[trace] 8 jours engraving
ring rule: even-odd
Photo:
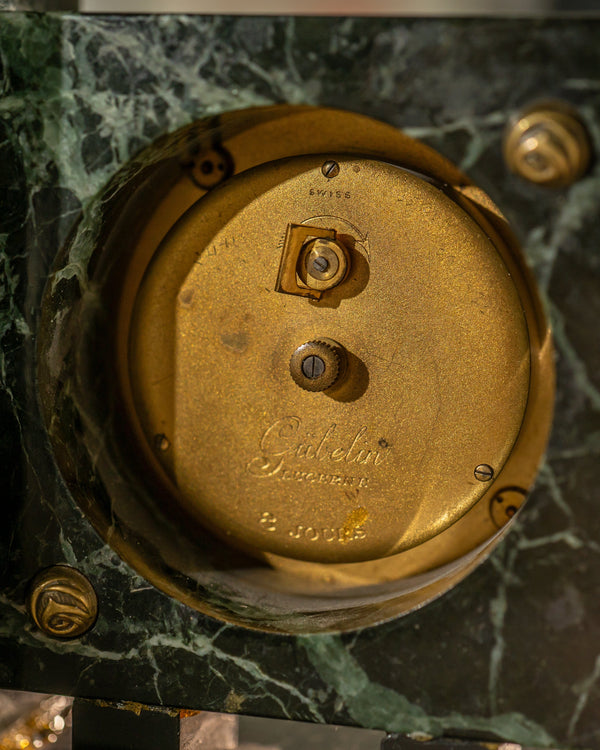
[[[287,530],[286,536],[297,540],[302,539],[314,542],[321,540],[330,543],[336,542],[343,544],[354,541],[362,540],[366,538],[366,531],[360,526],[347,526],[335,528],[321,528],[299,524],[295,524],[291,529]],[[259,523],[265,531],[272,532],[278,531],[276,516],[269,511],[265,511],[261,514]]]

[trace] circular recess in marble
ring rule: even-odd
[[[259,629],[295,633],[353,629],[406,613],[443,593],[472,570],[504,535],[514,515],[499,529],[489,504],[506,487],[525,489],[532,483],[549,433],[554,387],[550,332],[533,282],[505,219],[485,194],[442,156],[386,125],[358,115],[308,107],[277,107],[233,113],[195,124],[162,139],[118,173],[64,249],[45,293],[39,352],[40,395],[55,456],[71,492],[97,530],[122,558],[161,590],[214,617]],[[332,387],[313,392],[298,388],[289,375],[290,356],[303,342],[325,338],[341,342],[345,370]],[[332,287],[307,284],[305,254],[316,242],[337,243],[350,270]],[[61,271],[74,257],[87,259],[87,285],[66,282]],[[336,463],[350,456],[370,460],[373,475],[338,471]],[[276,434],[286,447],[276,463],[266,449],[265,436]],[[208,153],[217,155],[218,180],[206,183]],[[366,431],[383,419],[387,432],[372,428],[377,448],[367,447]],[[491,465],[489,481],[478,481],[476,467]],[[397,416],[395,404],[410,403],[409,415]],[[312,458],[324,460],[314,470],[299,464]],[[328,161],[336,164],[335,179],[322,171]],[[395,359],[388,342],[406,343]],[[369,220],[380,212],[380,230]]]

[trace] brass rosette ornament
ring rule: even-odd
[[[60,639],[68,639],[80,637],[92,628],[98,615],[98,605],[95,591],[86,577],[74,568],[66,565],[57,565],[40,572],[31,583],[28,605],[31,616],[35,624],[45,635]]]
[[[534,478],[549,433],[554,386],[550,332],[533,281],[504,217],[490,199],[442,156],[391,127],[359,115],[325,109],[280,107],[231,114],[184,129],[144,152],[109,188],[86,282],[75,296],[70,317],[53,315],[61,285],[60,269],[50,282],[45,305],[45,338],[40,347],[40,382],[50,435],[67,482],[91,520],[118,553],[159,588],[208,614],[251,627],[287,632],[338,630],[372,624],[414,609],[450,588],[486,556],[508,528]],[[83,226],[65,250],[66,257],[88,239]]]

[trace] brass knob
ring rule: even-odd
[[[297,348],[290,359],[290,371],[295,383],[305,390],[313,392],[325,391],[337,382],[343,368],[343,351],[340,345],[328,340],[320,340],[309,341]]]

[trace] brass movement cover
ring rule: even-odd
[[[360,116],[304,108],[286,118],[251,129],[228,144],[238,165],[235,173],[186,210],[166,196],[161,244],[139,242],[146,259],[134,272],[121,317],[121,378],[148,459],[163,473],[184,510],[229,543],[272,561],[281,558],[324,564],[374,561],[403,551],[409,567],[418,549],[418,571],[457,558],[497,534],[500,525],[489,506],[500,487],[512,486],[521,500],[534,475],[550,423],[552,383],[548,332],[529,278],[505,222],[488,198],[435,152],[391,129]],[[343,281],[314,299],[301,292],[284,293],[277,285],[290,228],[295,226],[337,237],[347,251],[351,265]],[[322,392],[305,391],[290,377],[290,357],[306,342],[324,339],[338,341],[347,362],[343,377]],[[242,169],[238,166],[251,153],[253,160]]]
[[[56,315],[51,282],[42,311],[39,365],[40,396],[55,455],[70,490],[99,533],[126,562],[164,592],[209,615],[251,627],[297,633],[360,628],[417,608],[457,583],[486,556],[510,526],[535,477],[549,434],[554,392],[553,352],[549,327],[533,281],[508,224],[491,200],[440,154],[391,127],[355,113],[287,106],[233,112],[191,125],[152,144],[118,174],[102,196],[89,288],[67,316]],[[93,455],[94,481],[82,486],[71,456]],[[63,251],[77,255],[88,235],[74,235]]]

